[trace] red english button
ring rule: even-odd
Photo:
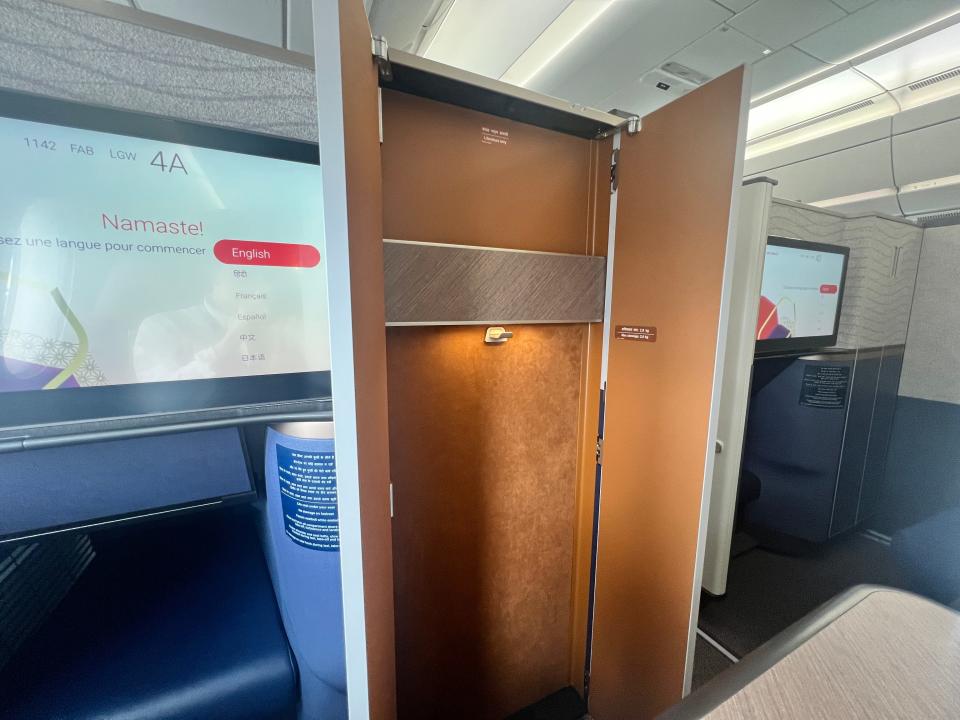
[[[216,243],[213,250],[217,259],[226,264],[295,267],[307,268],[316,266],[320,261],[320,253],[314,246],[303,244],[265,242],[228,239],[222,239]]]
[[[836,294],[838,291],[838,286],[834,284],[822,284],[820,287],[821,294]]]

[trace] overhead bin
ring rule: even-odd
[[[749,147],[744,171],[747,177],[767,176],[779,180],[774,196],[784,199],[819,204],[847,213],[867,212],[909,216],[947,211],[960,207],[960,193],[953,180],[960,172],[960,95],[954,95],[850,128],[768,152],[749,156],[764,149],[757,145]]]
[[[934,185],[911,190],[905,190],[900,193],[899,200],[904,214],[908,216],[936,213],[953,208],[960,208],[960,183]]]
[[[745,175],[751,175],[846,149],[855,146],[889,137],[890,124],[888,119],[879,119],[833,133],[790,145],[781,149],[763,153],[761,147],[748,145],[745,163]]]
[[[874,190],[894,187],[894,180],[891,172],[889,140],[880,140],[850,148],[771,170],[761,173],[780,181],[775,190],[776,196],[808,203]]]
[[[897,181],[901,188],[909,184],[945,178],[960,174],[960,118],[923,128],[910,132],[893,137],[893,162]]]

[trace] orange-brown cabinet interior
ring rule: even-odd
[[[395,517],[385,515],[382,462],[365,475],[361,440],[361,493],[371,718],[393,716],[393,661],[398,718],[501,718],[569,684],[582,691],[599,403],[602,324],[510,325],[515,337],[503,345],[485,346],[482,326],[387,327],[386,378],[390,467]],[[596,720],[650,717],[681,698],[702,494],[722,280],[742,97],[743,72],[738,69],[646,117],[640,134],[622,138],[611,324],[658,324],[658,343],[610,341],[603,498],[601,504],[591,707]],[[384,88],[382,94],[381,197],[377,199],[371,123],[371,66],[363,67],[359,30],[342,26],[344,100],[353,294],[382,300],[382,280],[372,279],[377,205],[382,198],[382,238],[603,256],[607,254],[612,140],[587,140]],[[379,378],[378,348],[368,310],[368,334],[355,339],[360,430],[375,453]],[[483,127],[506,132],[507,143],[485,143]],[[392,593],[393,631],[384,610]],[[393,579],[387,577],[392,539]]]

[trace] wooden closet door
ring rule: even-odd
[[[741,67],[645,117],[639,135],[623,135],[618,167],[619,180],[612,285],[612,315],[609,344],[590,711],[597,720],[649,718],[681,699],[692,611],[697,610],[699,594],[698,550],[705,507],[705,478],[711,475],[715,427],[714,402],[718,352],[722,353],[721,302],[732,202],[739,185],[747,92]],[[655,342],[617,338],[617,326],[656,326]]]

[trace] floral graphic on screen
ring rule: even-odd
[[[0,327],[0,391],[22,390],[34,390],[90,386],[106,384],[106,378],[89,353],[89,344],[86,332],[58,289],[47,290],[28,280],[21,280],[19,284],[10,287],[15,290],[40,291],[49,298],[77,337],[77,342],[65,341],[10,327]]]
[[[761,295],[759,312],[758,314],[756,339],[761,340],[790,338],[793,334],[793,329],[796,325],[796,306],[789,298],[782,298],[779,303],[775,303],[765,296]]]

